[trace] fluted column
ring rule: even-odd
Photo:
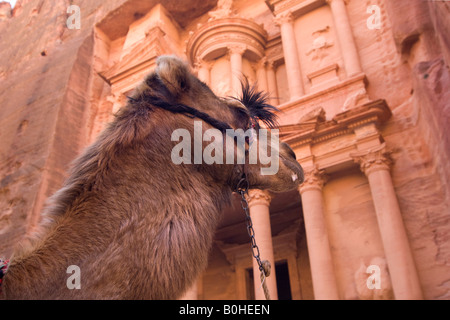
[[[276,76],[275,72],[274,63],[272,62],[268,62],[267,64],[266,71],[267,77],[268,91],[270,96],[270,100],[271,104],[275,105],[279,105],[278,93]]]
[[[266,70],[267,60],[266,58],[262,58],[259,62],[257,66],[257,80],[258,90],[269,93],[268,87]]]
[[[232,94],[236,96],[240,96],[241,92],[241,79],[243,74],[242,69],[242,63],[243,55],[246,49],[244,46],[234,45],[229,47],[230,60],[231,72],[231,82]]]
[[[275,272],[275,263],[273,249],[269,208],[271,200],[270,192],[259,190],[249,190],[247,198],[250,210],[250,214],[255,232],[255,239],[259,249],[261,260],[268,260],[272,267],[270,276],[265,280],[272,300],[278,300],[277,286]],[[259,267],[255,259],[253,259],[253,271],[254,277],[255,299],[258,300],[264,300],[265,298],[264,292],[261,286],[260,273]]]
[[[198,71],[198,78],[202,81],[208,85],[210,85],[211,78],[210,77],[211,64],[208,62],[203,60],[199,60],[196,64],[196,67]]]
[[[296,41],[294,26],[294,19],[291,12],[281,14],[275,18],[275,22],[280,26],[283,50],[286,67],[288,84],[290,96],[290,100],[294,100],[304,95],[304,91],[302,75]]]
[[[354,39],[352,29],[349,20],[346,8],[345,0],[327,0],[327,3],[330,5],[332,13],[338,39],[340,45],[341,53],[343,58],[347,76],[351,76],[362,72],[359,54],[358,53]]]
[[[303,211],[311,270],[314,294],[316,300],[335,300],[339,299],[338,291],[329,242],[327,228],[324,213],[322,189],[326,180],[324,172],[315,168],[309,170],[305,170],[305,181],[299,188],[302,200]]]
[[[423,299],[422,291],[410,247],[396,195],[390,173],[390,168],[393,163],[389,152],[387,152],[384,145],[378,148],[364,153],[352,154],[354,160],[358,163],[368,179],[374,204],[381,236],[388,266],[395,298],[400,300],[413,299]]]

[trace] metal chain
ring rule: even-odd
[[[248,202],[245,196],[248,192],[249,185],[245,176],[238,184],[237,192],[241,195],[241,206],[244,211],[246,220],[247,231],[251,241],[251,248],[252,254],[256,261],[258,265],[260,272],[261,284],[262,284],[266,300],[270,300],[269,292],[265,282],[265,277],[270,275],[270,263],[267,261],[261,261],[259,248],[256,243],[255,234],[252,221],[250,214]]]

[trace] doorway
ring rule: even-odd
[[[288,264],[286,260],[282,260],[275,263],[275,273],[277,281],[278,300],[292,300],[290,281],[288,268]],[[253,268],[247,268],[246,271],[246,276],[247,300],[255,300],[254,285]],[[259,275],[258,277],[258,284],[259,282]]]

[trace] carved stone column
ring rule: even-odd
[[[268,260],[272,267],[270,276],[265,279],[272,300],[278,300],[277,286],[275,272],[275,264],[272,240],[269,205],[270,206],[271,197],[269,191],[256,190],[250,190],[247,199],[250,210],[250,214],[255,232],[255,239],[259,249],[261,260]],[[265,300],[264,292],[261,286],[260,273],[259,267],[255,259],[253,259],[254,286],[255,290],[255,300]]]
[[[268,62],[267,65],[266,69],[268,89],[271,104],[275,105],[279,105],[278,93],[276,76],[275,72],[274,63],[272,62]]]
[[[243,55],[246,49],[244,46],[237,45],[233,45],[228,47],[230,56],[231,76],[231,82],[232,94],[235,96],[240,96],[241,92],[241,79],[243,74],[242,69],[242,63]]]
[[[362,70],[359,56],[354,39],[346,8],[345,0],[326,0],[329,5],[330,5],[332,13],[338,39],[340,46],[341,51],[345,66],[346,72],[348,77],[362,72]]]
[[[256,68],[257,70],[257,82],[258,88],[260,91],[267,92],[268,94],[269,90],[268,91],[267,75],[266,70],[267,60],[266,58],[262,58],[258,63]]]
[[[275,22],[280,25],[282,42],[287,74],[288,84],[290,96],[290,100],[294,100],[304,95],[304,91],[302,75],[296,41],[294,26],[294,21],[292,13],[288,12],[280,15],[275,18]]]
[[[303,211],[311,270],[315,300],[335,300],[339,299],[337,285],[330,248],[327,230],[324,214],[322,189],[326,181],[324,172],[315,168],[309,170],[305,170],[305,181],[299,188],[302,200]]]
[[[211,63],[203,60],[198,60],[195,65],[198,71],[198,78],[202,81],[208,85],[210,85],[211,78],[210,77]]]
[[[198,280],[196,280],[193,284],[184,294],[180,299],[181,300],[197,300],[198,298]]]
[[[423,299],[421,288],[403,221],[390,173],[390,168],[393,162],[388,151],[386,151],[385,146],[381,146],[368,152],[352,154],[353,159],[358,163],[368,179],[375,208],[378,223],[386,257],[394,293],[396,299],[404,300],[409,299]]]

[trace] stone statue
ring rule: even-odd
[[[232,10],[233,0],[218,0],[217,9],[218,10],[212,11],[208,13],[211,18],[208,20],[211,21],[217,19],[219,19],[229,17],[232,15]]]

